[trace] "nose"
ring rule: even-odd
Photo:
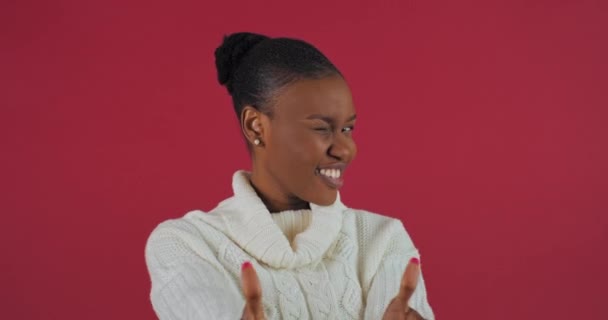
[[[337,160],[348,163],[355,157],[357,149],[356,145],[353,139],[342,134],[337,134],[334,139],[328,150],[328,155]]]

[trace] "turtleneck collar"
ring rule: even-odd
[[[310,203],[310,210],[312,217],[308,228],[295,236],[291,244],[283,232],[273,220],[270,213],[251,185],[249,178],[251,173],[240,170],[233,175],[233,185],[234,196],[220,203],[216,209],[222,217],[226,227],[228,236],[244,250],[261,262],[275,268],[294,268],[315,262],[320,261],[325,253],[336,238],[342,226],[342,214],[346,208],[341,202],[339,192],[334,204],[327,206],[322,206]],[[288,210],[274,214],[284,214],[295,213],[309,210]]]

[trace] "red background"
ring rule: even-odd
[[[208,210],[231,193],[230,180],[235,169],[250,167],[226,90],[217,84],[212,53],[224,33],[245,30],[306,39],[324,51],[345,74],[353,90],[359,117],[356,138],[360,149],[341,195],[348,205],[401,218],[420,250],[431,303],[439,319],[605,319],[608,230],[607,61],[608,5],[599,1],[373,1],[312,1],[293,3],[286,1],[170,2],[128,1],[3,1],[0,8],[1,138],[0,310],[4,319],[154,319],[148,297],[150,284],[144,261],[144,244],[149,233],[160,222],[196,208]]]

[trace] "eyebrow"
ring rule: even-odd
[[[313,114],[309,116],[308,115],[307,119],[319,119],[324,121],[328,123],[332,123],[334,122],[332,118],[331,117],[319,114]],[[346,122],[348,122],[352,121],[356,119],[356,114],[355,114],[348,118]]]

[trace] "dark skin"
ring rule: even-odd
[[[346,82],[339,75],[316,80],[301,80],[283,88],[275,95],[272,119],[249,105],[242,110],[241,123],[245,137],[253,146],[252,157],[253,165],[251,182],[271,212],[308,208],[309,201],[320,205],[330,205],[336,200],[337,189],[330,188],[318,177],[316,170],[322,166],[339,163],[347,165],[355,158],[357,149],[352,136],[356,116],[351,94]],[[256,137],[262,141],[258,147],[252,144]]]
[[[326,206],[334,203],[337,197],[338,189],[327,184],[319,177],[319,168],[332,165],[341,165],[346,166],[356,157],[357,149],[352,136],[356,115],[351,93],[346,81],[339,74],[319,79],[307,79],[297,81],[277,91],[272,102],[272,118],[251,106],[245,106],[241,114],[241,126],[244,135],[252,147],[252,165],[251,183],[254,188],[271,213],[287,210],[308,209],[310,203]],[[419,314],[406,305],[415,288],[419,271],[418,263],[410,263],[404,272],[400,292],[391,302],[383,319],[422,319]],[[246,303],[243,313],[243,319],[264,319],[261,288],[255,271],[251,265],[244,265],[242,275],[242,287]],[[260,139],[260,145],[253,144],[256,139]]]

